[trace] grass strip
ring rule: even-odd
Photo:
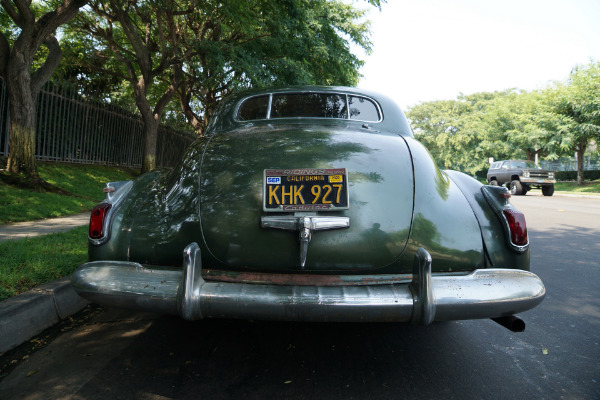
[[[555,185],[555,191],[565,192],[582,193],[590,193],[588,194],[600,193],[600,181],[596,180],[597,181],[584,181],[583,185],[579,185],[575,182],[557,182]]]
[[[34,191],[0,183],[0,224],[11,222],[17,222],[56,217],[75,214],[89,210],[104,198],[102,190],[106,182],[134,179],[136,175],[130,171],[108,166],[55,163],[38,163],[38,172],[44,180],[73,194],[75,196],[67,196],[54,193],[42,193]]]
[[[55,163],[45,162],[38,165],[39,176],[49,183],[68,191],[76,196],[86,199],[92,200],[96,203],[102,200],[104,196],[102,190],[107,182],[115,181],[130,180],[135,178],[138,174],[129,169],[124,169],[112,166],[96,165]]]
[[[21,293],[38,286],[71,274],[78,266],[87,261],[87,225],[64,232],[37,237],[0,242],[0,301]]]

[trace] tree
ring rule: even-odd
[[[539,156],[556,158],[556,144],[553,138],[557,128],[557,119],[547,102],[547,95],[542,91],[535,91],[531,92],[519,91],[513,89],[498,93],[486,103],[485,112],[481,113],[480,119],[483,124],[480,128],[482,133],[482,139],[481,146],[485,148],[488,155],[497,159],[514,158],[526,158],[533,161]]]
[[[86,4],[87,0],[64,0],[53,9],[43,10],[26,0],[1,0],[0,4],[17,29],[9,33],[6,29],[0,33],[0,73],[6,82],[10,107],[9,109],[11,118],[9,143],[10,149],[7,167],[8,171],[15,174],[21,172],[33,178],[32,184],[38,187],[42,180],[38,177],[35,159],[35,140],[36,98],[44,83],[46,83],[60,62],[61,56],[61,49],[58,41],[54,34],[57,28],[71,20],[82,6]],[[43,44],[46,48],[47,52],[41,65],[35,69],[34,62]]]
[[[359,77],[358,70],[363,63],[350,51],[349,41],[369,51],[369,22],[360,22],[365,13],[341,2],[318,0],[289,0],[285,1],[253,0],[254,1],[205,2],[205,8],[195,13],[189,24],[191,38],[184,62],[179,66],[187,79],[177,92],[182,111],[200,136],[203,132],[212,113],[223,96],[232,91],[240,88],[305,84],[344,85],[356,85]],[[370,2],[377,6],[380,2]]]
[[[473,129],[473,111],[474,105],[461,98],[460,100],[446,100],[425,102],[411,108],[407,111],[407,115],[410,120],[415,131],[415,137],[425,144],[438,164],[443,168],[460,170],[474,174],[480,169],[484,159],[476,154],[479,141],[477,130]]]
[[[115,0],[103,1],[97,0],[90,3],[93,13],[82,15],[79,27],[93,35],[103,46],[98,50],[88,66],[94,66],[103,72],[128,82],[133,90],[135,102],[141,115],[145,130],[142,166],[142,173],[156,168],[156,150],[158,134],[158,127],[166,107],[173,97],[180,83],[180,68],[174,67],[182,62],[182,52],[185,45],[185,19],[194,12],[194,2],[181,2],[173,0],[136,2],[124,0]],[[168,85],[157,85],[158,77],[169,72],[172,76]],[[119,61],[117,64],[109,62],[113,56]]]
[[[157,0],[141,2],[127,2],[123,0],[97,1],[90,2],[93,13],[82,14],[77,23],[78,29],[93,34],[96,50],[86,58],[86,71],[96,69],[130,84],[145,126],[145,142],[143,171],[153,170],[156,147],[156,129],[172,98],[176,95],[182,112],[198,133],[202,134],[212,113],[223,96],[236,89],[273,84],[284,85],[304,83],[327,84],[356,84],[359,76],[358,69],[362,63],[352,53],[349,47],[350,40],[369,50],[368,23],[358,21],[364,13],[340,2],[321,0],[288,0],[275,2],[266,0],[198,1]],[[372,5],[379,6],[379,1],[370,1]]]
[[[521,158],[535,159],[535,154],[555,158],[558,146],[555,136],[560,120],[549,105],[546,91],[525,92],[512,89],[503,91],[478,93],[470,95],[460,95],[457,100],[450,100],[422,103],[410,109],[407,114],[413,124],[417,138],[427,144],[437,162],[444,167],[461,170],[473,174],[488,168],[489,156],[498,159]]]
[[[600,140],[600,62],[593,62],[585,66],[579,66],[573,70],[567,84],[557,84],[552,93],[552,104],[557,115],[561,116],[561,124],[558,134],[558,139],[563,150],[576,153],[577,159],[577,181],[579,185],[583,184],[584,178],[583,168],[584,154],[591,140]]]

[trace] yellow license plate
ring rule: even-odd
[[[263,211],[285,212],[304,211],[329,211],[349,209],[348,180],[346,168],[331,169],[268,169],[264,170],[263,205]]]

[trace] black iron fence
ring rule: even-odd
[[[143,159],[143,144],[144,128],[140,117],[126,110],[107,104],[82,98],[73,85],[48,83],[41,91],[37,99],[36,158],[42,160],[92,164],[101,164],[140,167]],[[157,155],[157,167],[171,167],[181,159],[186,148],[195,138],[194,134],[174,130],[161,125],[158,132]],[[0,155],[9,156],[9,135],[10,119],[6,86],[0,77]]]

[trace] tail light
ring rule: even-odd
[[[102,202],[92,209],[90,220],[89,233],[89,242],[96,246],[102,245],[110,239],[111,235],[111,226],[114,215],[129,192],[133,185],[133,181],[121,181],[117,182],[109,182],[103,190],[106,196]]]
[[[528,244],[528,238],[525,217],[523,213],[515,209],[504,209],[503,213],[507,221],[510,233],[511,242],[518,246],[524,246]]]
[[[519,253],[523,253],[527,251],[529,244],[526,223],[524,214],[512,206],[509,202],[510,194],[506,188],[497,186],[491,186],[485,185],[480,189],[488,203],[500,219],[504,228],[507,245],[513,250]]]
[[[112,205],[107,203],[101,203],[93,208],[91,213],[89,229],[89,237],[92,239],[100,239],[104,237],[106,233],[105,230],[106,225],[105,223],[109,212]]]

